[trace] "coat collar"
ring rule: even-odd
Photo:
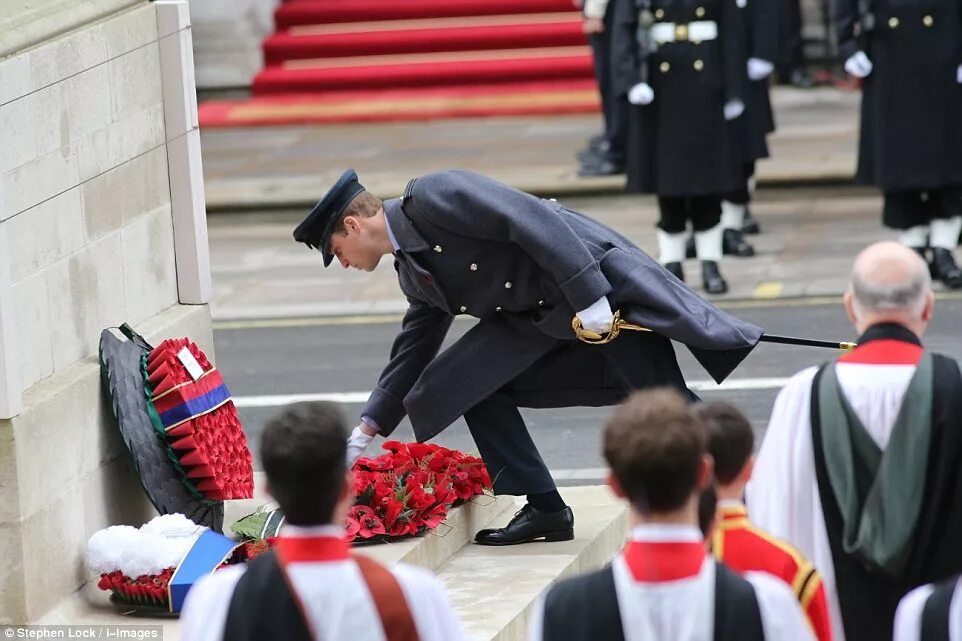
[[[912,332],[904,326],[894,323],[879,323],[870,327],[858,338],[857,342],[859,346],[871,341],[878,340],[894,340],[909,343],[920,346],[922,341]]]
[[[387,222],[402,253],[412,253],[427,250],[430,245],[416,229],[401,207],[401,199],[392,199],[384,202],[384,209]]]

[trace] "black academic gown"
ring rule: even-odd
[[[624,636],[612,567],[608,566],[601,570],[562,581],[552,588],[544,600],[543,641],[624,641]],[[757,598],[750,583],[719,563],[716,567],[713,641],[765,641]]]
[[[843,61],[862,48],[873,64],[873,72],[863,80],[857,178],[858,183],[875,185],[884,191],[928,190],[962,185],[962,84],[957,83],[957,66],[962,63],[962,4],[957,0],[875,0],[869,3],[874,14],[875,31],[858,36],[858,0],[842,0],[836,8],[840,55]]]
[[[962,377],[957,360],[934,354],[934,383],[931,442],[925,482],[924,500],[917,523],[910,554],[902,577],[885,576],[868,568],[842,549],[842,522],[841,513],[828,479],[819,426],[818,387],[821,371],[813,384],[811,415],[813,446],[817,482],[834,566],[836,586],[847,641],[884,641],[892,638],[894,617],[899,600],[912,589],[921,585],[939,581],[962,570],[962,468]],[[894,339],[918,344],[918,340],[907,330],[894,325],[880,325],[872,328],[858,340],[859,344],[878,339]]]

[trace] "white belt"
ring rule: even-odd
[[[688,23],[656,23],[650,27],[651,37],[659,44],[671,42],[693,41],[697,42],[717,39],[718,29],[716,21],[696,21]]]

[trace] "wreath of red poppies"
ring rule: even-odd
[[[354,465],[354,482],[355,504],[349,511],[346,522],[346,534],[349,541],[375,541],[414,535],[423,531],[436,528],[446,517],[450,508],[491,490],[492,484],[489,474],[481,459],[461,452],[430,444],[387,441],[382,446],[389,453],[373,458],[359,458]]]

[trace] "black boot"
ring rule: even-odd
[[[541,512],[530,504],[526,504],[515,515],[505,527],[496,529],[485,529],[478,532],[475,538],[477,544],[493,546],[513,545],[543,539],[547,542],[564,541],[572,540],[574,536],[573,529],[573,514],[570,507],[566,507],[562,510],[557,512]]]
[[[955,260],[952,251],[948,249],[936,247],[931,247],[932,259],[930,265],[931,274],[933,279],[940,280],[944,285],[950,289],[958,289],[962,288],[962,273]]]
[[[664,265],[667,271],[668,271],[684,283],[685,279],[684,274],[681,262],[669,262]]]
[[[687,239],[685,248],[686,252],[685,254],[686,258],[695,258],[697,253],[694,236],[692,233]]]
[[[728,284],[722,276],[720,272],[716,261],[703,260],[702,265],[703,286],[706,292],[712,294],[725,294],[728,290]]]
[[[744,238],[741,231],[736,229],[724,229],[723,232],[722,246],[724,255],[732,255],[740,257],[747,257],[754,256],[755,252],[754,248]]]
[[[746,204],[746,206],[741,233],[748,235],[754,235],[760,233],[760,227],[756,218],[752,215],[750,210]]]

